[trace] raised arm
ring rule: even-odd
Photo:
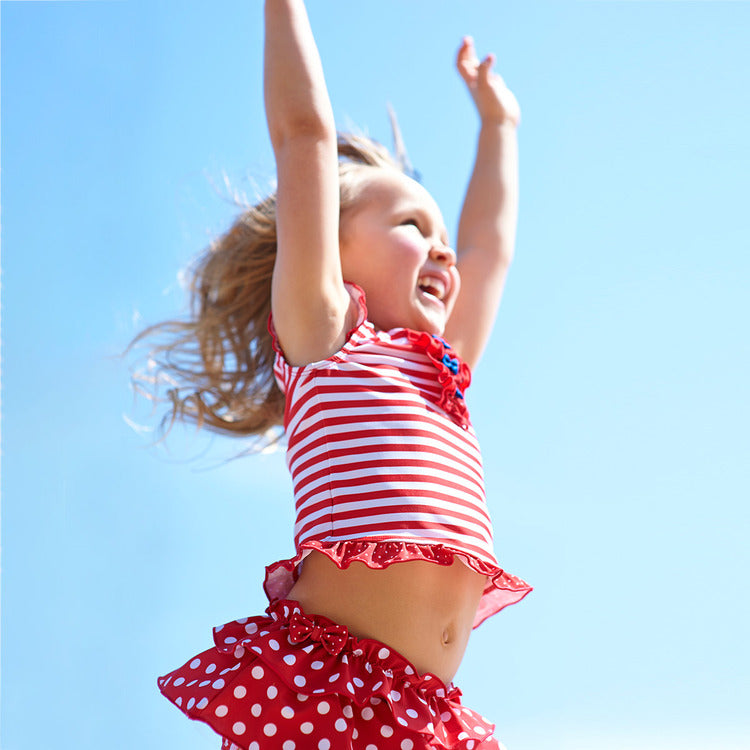
[[[265,0],[265,21],[264,87],[266,116],[277,167],[277,215],[278,251],[273,273],[272,310],[275,329],[288,362],[302,364],[324,358],[339,349],[346,333],[349,299],[343,283],[339,254],[339,196],[337,143],[335,125],[319,56],[302,0]]]
[[[474,49],[473,41],[467,37],[463,41],[457,57],[457,67],[475,103],[481,123],[474,167],[462,208],[456,245],[458,266],[462,281],[460,294],[446,328],[445,337],[472,368],[476,365],[491,333],[514,249],[518,208],[518,160],[517,127],[520,121],[520,110],[514,95],[506,87],[501,77],[492,71],[495,56],[489,55],[480,63]]]

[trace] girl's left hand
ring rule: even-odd
[[[481,63],[477,56],[472,37],[465,37],[458,52],[456,63],[457,69],[467,86],[476,106],[482,122],[500,124],[508,123],[517,126],[520,122],[520,107],[514,95],[506,86],[501,76],[491,69],[496,57],[490,53]]]

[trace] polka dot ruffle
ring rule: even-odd
[[[346,568],[354,561],[364,562],[371,569],[382,569],[396,563],[415,560],[426,561],[448,566],[457,558],[473,570],[487,577],[487,583],[473,626],[477,627],[482,622],[505,607],[518,602],[532,590],[531,586],[521,579],[500,568],[442,544],[430,543],[415,543],[404,541],[382,541],[352,540],[332,543],[310,540],[303,543],[296,556],[267,566],[264,588],[270,602],[286,598],[296,579],[298,566],[309,550],[316,550],[326,555],[341,568]]]
[[[344,750],[352,747],[385,750],[400,748],[407,750],[475,750],[499,747],[492,737],[494,726],[474,711],[461,706],[459,689],[430,674],[420,675],[406,659],[379,641],[348,636],[346,629],[323,617],[306,615],[296,602],[283,600],[271,605],[264,616],[237,620],[214,629],[215,648],[207,650],[173,672],[159,679],[160,691],[191,718],[206,722],[224,738],[223,748],[299,750]]]

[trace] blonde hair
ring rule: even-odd
[[[189,270],[190,313],[185,320],[170,320],[148,327],[133,340],[130,347],[146,339],[152,342],[148,367],[133,374],[134,387],[157,404],[168,405],[160,425],[165,435],[176,421],[188,422],[223,434],[265,436],[265,443],[273,440],[268,434],[272,427],[283,424],[284,396],[275,382],[273,368],[275,354],[267,324],[271,310],[271,282],[277,247],[276,216],[276,195],[272,194],[244,211],[227,232],[210,245]],[[361,183],[356,177],[365,168],[394,168],[407,173],[408,163],[400,163],[380,144],[362,135],[340,134],[338,140],[340,197],[341,214],[353,206],[358,196]]]

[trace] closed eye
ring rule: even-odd
[[[413,218],[409,218],[401,222],[401,226],[414,226],[417,230],[421,232],[421,228],[419,223],[417,219]]]

